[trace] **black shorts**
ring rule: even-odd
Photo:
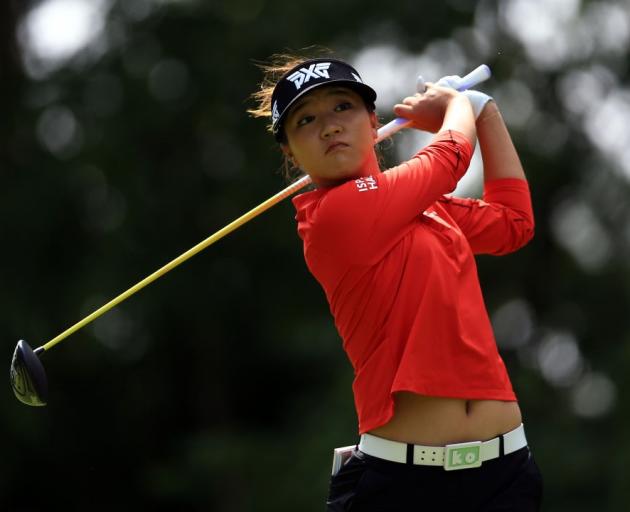
[[[380,459],[355,450],[350,458],[331,479],[327,507],[328,512],[421,512],[425,511],[490,512],[536,512],[540,510],[542,494],[542,480],[540,472],[528,448],[524,447],[516,452],[484,462],[482,467],[452,471],[447,471],[440,467],[405,464]]]

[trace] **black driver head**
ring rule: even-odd
[[[20,340],[17,344],[14,352],[10,370],[10,379],[12,388],[17,398],[22,402],[31,406],[42,406],[46,405],[48,397],[48,388],[46,374],[40,359],[26,341]]]

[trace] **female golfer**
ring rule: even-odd
[[[425,93],[412,95],[394,107],[394,114],[411,120],[414,128],[436,133],[431,143],[401,165],[381,172],[374,146],[378,124],[374,109],[375,93],[349,64],[331,58],[285,59],[267,67],[254,116],[271,116],[271,129],[289,162],[310,176],[317,188],[293,198],[307,266],[322,286],[355,374],[353,388],[361,440],[345,463],[332,476],[327,504],[330,511],[539,511],[542,486],[541,477],[527,445],[520,410],[503,362],[499,355],[479,285],[474,254],[504,255],[521,247],[532,238],[534,224],[529,191],[520,161],[495,103],[488,96],[474,92],[469,97],[450,88],[428,83]],[[478,137],[484,163],[484,200],[448,197],[467,169]]]

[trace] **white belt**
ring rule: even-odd
[[[505,434],[487,441],[477,441],[439,446],[430,446],[416,445],[393,441],[369,434],[362,434],[358,447],[360,451],[368,455],[394,462],[405,463],[409,462],[416,465],[443,466],[445,470],[467,469],[481,466],[482,462],[497,458],[502,455],[508,455],[528,445],[522,423],[519,427]],[[500,449],[503,443],[503,450]]]

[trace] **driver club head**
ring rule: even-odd
[[[10,371],[10,378],[11,386],[17,398],[25,404],[32,406],[45,406],[48,398],[48,389],[47,380],[44,368],[39,358],[26,341],[20,340],[17,344],[13,356]]]

